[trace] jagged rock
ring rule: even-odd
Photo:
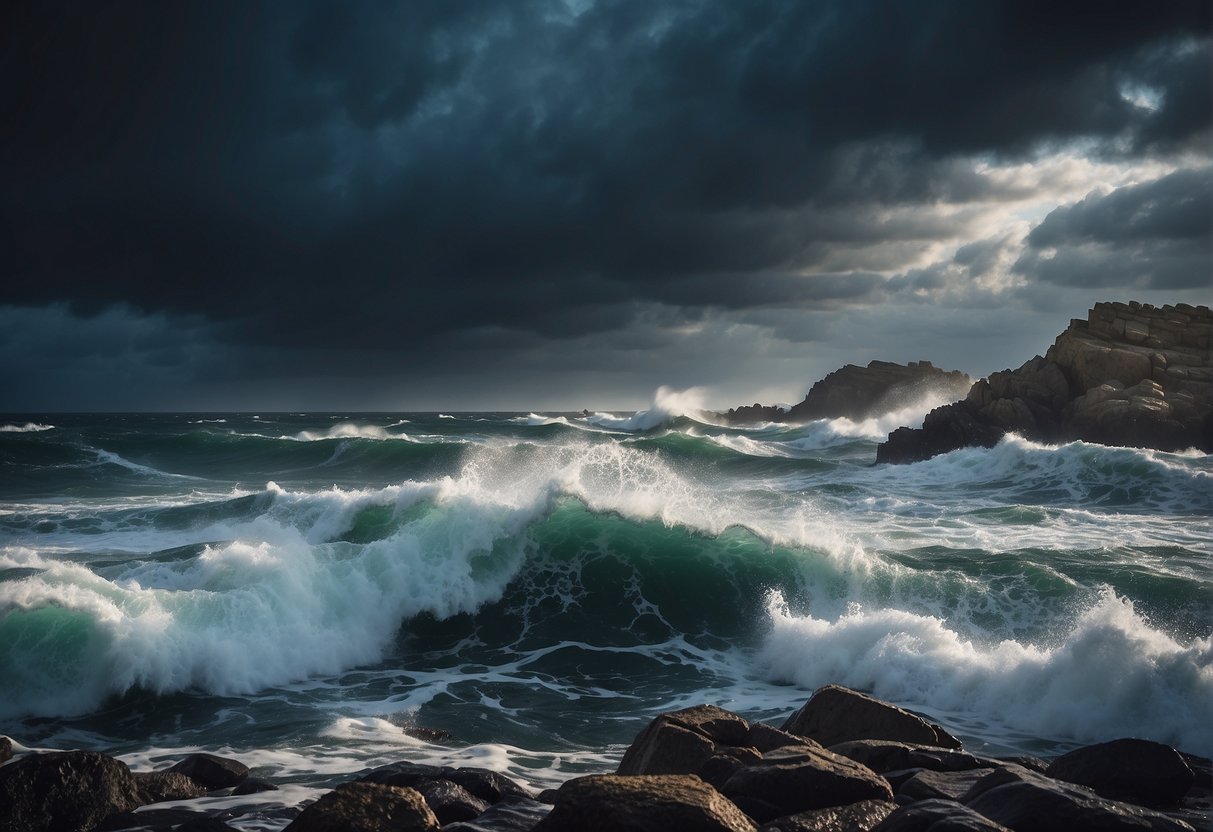
[[[459,821],[464,821],[476,818],[489,808],[490,803],[473,795],[463,787],[445,779],[422,781],[414,787],[423,797],[442,825]]]
[[[339,785],[303,810],[286,828],[285,832],[428,832],[438,829],[438,821],[420,793],[413,789],[359,781]]]
[[[739,746],[746,743],[750,729],[749,723],[742,717],[711,705],[703,705],[660,715],[641,731],[629,747],[616,772],[623,775],[650,774],[694,774],[718,753],[718,744],[726,746]]]
[[[992,446],[1006,432],[1016,432],[1032,440],[1047,442],[1082,440],[1111,445],[1155,448],[1170,451],[1193,447],[1213,453],[1213,353],[1210,349],[1213,315],[1208,307],[1102,303],[1091,308],[1087,320],[1074,320],[1043,356],[1036,356],[1016,370],[995,373],[973,385],[965,399],[930,412],[921,429],[898,428],[877,450],[878,462],[914,462],[964,446]]]
[[[442,832],[530,832],[550,811],[550,805],[525,798],[509,797],[492,806],[474,820],[459,822],[442,826]]]
[[[923,770],[899,783],[895,788],[896,795],[899,801],[904,800],[918,801],[937,798],[959,800],[968,792],[977,781],[988,774],[988,770],[980,769],[959,771],[939,771]]]
[[[801,423],[818,419],[845,417],[853,419],[862,419],[888,412],[930,391],[943,389],[961,397],[972,381],[963,373],[936,368],[928,361],[914,362],[904,365],[883,361],[872,361],[865,367],[849,365],[831,373],[813,385],[804,400],[785,413],[780,408],[757,405],[729,410],[724,416],[734,424],[770,421]]]
[[[1012,832],[1004,826],[959,803],[943,799],[929,799],[900,808],[888,816],[879,824],[873,828],[871,832]]]
[[[936,746],[894,742],[883,740],[854,740],[829,746],[829,750],[850,758],[882,774],[892,771],[917,768],[938,771],[961,771],[998,766],[999,761],[976,757],[964,751],[944,749]]]
[[[144,805],[173,800],[191,799],[205,794],[207,789],[195,780],[178,772],[162,771],[160,772],[143,772],[133,773],[132,776],[137,786],[140,803]]]
[[[247,766],[235,760],[207,753],[195,753],[189,755],[168,769],[168,771],[182,774],[196,781],[208,790],[227,788],[236,786],[248,776],[249,770]]]
[[[761,754],[781,747],[803,743],[803,738],[787,732],[762,723],[752,723],[744,744],[753,747]]]
[[[812,741],[796,746],[787,746],[765,753],[761,761],[741,768],[731,776],[721,789],[723,794],[745,808],[753,805],[770,806],[773,810],[757,815],[750,811],[751,816],[761,821],[808,810],[843,805],[870,799],[892,799],[892,792],[888,783],[873,771],[850,759],[833,753]]]
[[[884,800],[866,800],[847,805],[808,811],[782,817],[763,825],[758,832],[868,832],[897,808],[895,803]]]
[[[202,823],[223,823],[208,813],[190,809],[168,808],[166,809],[154,809],[137,812],[125,812],[111,815],[96,828],[96,832],[137,832],[175,832],[193,823],[190,828],[198,828]],[[231,828],[224,824],[224,828]]]
[[[73,832],[92,829],[111,814],[130,811],[140,805],[137,786],[126,765],[120,761],[96,752],[71,751],[67,752],[33,753],[0,767],[0,828],[10,832]]]
[[[736,805],[697,777],[690,775],[594,775],[566,781],[558,791],[555,805],[546,818],[534,827],[534,832],[613,832],[631,829],[635,832],[671,832],[678,829],[687,832],[755,832],[755,825]]]
[[[477,767],[445,768],[443,778],[465,789],[474,796],[491,804],[495,804],[503,799],[512,798],[532,799],[533,795],[528,789],[506,776],[491,770]]]
[[[280,789],[277,785],[265,779],[249,776],[242,781],[232,790],[232,795],[236,796],[240,796],[270,791],[275,791]]]
[[[818,689],[803,706],[789,717],[783,727],[784,731],[801,736],[808,737],[826,746],[859,739],[879,739],[933,746],[951,749],[960,749],[962,743],[942,728],[896,706],[841,686],[828,685]]]
[[[1146,740],[1126,738],[1084,747],[1057,758],[1045,771],[1049,777],[1089,787],[1104,797],[1130,802],[1161,805],[1173,805],[1186,795],[1196,779],[1194,773],[1182,756],[1172,747]]]
[[[1035,830],[1039,832],[1117,832],[1133,830],[1150,830],[1154,832],[1192,832],[1193,826],[1151,810],[1101,797],[1088,788],[1063,782],[1026,769],[1009,767],[995,770],[981,779],[962,797],[961,802],[988,818],[1016,830]]]
[[[693,772],[680,772],[683,773],[694,773],[710,784],[719,789],[737,771],[746,765],[755,763],[763,758],[755,748],[726,748],[724,753],[717,754],[704,763],[699,769]]]
[[[419,782],[443,778],[451,769],[445,767],[402,761],[381,766],[376,768],[358,778],[358,781],[402,787],[411,787]]]

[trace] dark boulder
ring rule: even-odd
[[[413,789],[367,782],[356,781],[343,784],[325,794],[302,811],[286,828],[285,832],[430,832],[438,829],[438,821],[420,793]]]
[[[533,795],[527,788],[508,777],[492,770],[476,767],[462,767],[460,768],[446,769],[443,778],[462,787],[474,796],[491,804],[495,804],[503,799],[512,798],[532,799]]]
[[[191,778],[181,773],[169,771],[143,772],[133,773],[132,776],[137,786],[140,803],[144,805],[173,800],[191,799],[205,794],[207,789]]]
[[[507,797],[490,807],[482,814],[473,820],[454,823],[442,826],[442,832],[530,832],[551,810],[550,805],[526,798],[516,797]]]
[[[785,722],[782,730],[796,735],[808,737],[825,746],[861,739],[878,739],[955,749],[961,749],[961,743],[941,727],[896,706],[841,686],[828,685],[818,689],[808,701]]]
[[[719,752],[718,746],[733,747],[746,745],[750,730],[749,723],[742,717],[712,705],[703,705],[659,715],[639,733],[626,752],[617,770],[617,774],[694,774]]]
[[[895,803],[885,800],[866,800],[847,805],[807,811],[779,818],[760,827],[760,832],[868,832],[872,829],[897,808]]]
[[[0,765],[13,757],[13,748],[11,739],[6,736],[0,736]]]
[[[236,786],[248,776],[249,770],[247,766],[235,760],[207,753],[195,753],[189,755],[168,769],[168,771],[182,774],[196,781],[208,790],[222,789]]]
[[[489,802],[474,796],[463,787],[445,779],[422,781],[414,787],[423,797],[441,824],[470,820],[477,817],[490,807]]]
[[[890,771],[908,769],[926,769],[934,771],[963,771],[973,769],[997,767],[999,761],[987,758],[979,758],[964,751],[945,749],[935,746],[893,742],[884,740],[854,740],[831,745],[829,750],[850,758],[882,774]]]
[[[872,832],[1011,832],[1008,828],[952,800],[930,799],[902,807],[886,817],[881,823],[872,828]]]
[[[833,753],[813,742],[795,746],[787,746],[765,753],[760,762],[741,768],[727,780],[720,791],[740,805],[744,802],[756,800],[774,808],[771,812],[752,816],[761,821],[808,810],[844,805],[870,799],[891,800],[893,796],[888,782],[871,770],[852,760]]]
[[[73,832],[93,829],[111,814],[130,811],[140,805],[137,785],[127,766],[120,761],[96,752],[71,751],[67,752],[33,753],[0,767],[0,828],[8,832]]]
[[[443,778],[450,772],[451,768],[403,761],[380,766],[357,778],[357,781],[402,787],[411,787],[420,782]]]
[[[964,447],[994,447],[1007,431],[988,420],[969,401],[958,401],[932,410],[926,415],[922,428],[899,427],[890,434],[886,440],[877,447],[876,459],[877,463],[910,463],[920,461]]]
[[[964,797],[976,782],[988,774],[986,769],[973,769],[965,771],[937,771],[923,770],[900,782],[895,788],[896,795],[899,801],[918,801],[939,798],[957,801]]]
[[[1016,830],[1031,830],[1035,832],[1123,832],[1147,830],[1154,832],[1191,832],[1193,826],[1155,811],[1101,797],[1088,788],[1059,781],[1029,770],[1020,768],[995,769],[978,781],[960,801],[968,807],[997,822]]]
[[[1053,778],[1089,787],[1102,796],[1118,800],[1151,805],[1175,805],[1185,796],[1195,781],[1194,773],[1182,756],[1174,749],[1163,744],[1141,739],[1126,738],[1084,747],[1059,757],[1049,765],[1046,774]]]
[[[240,796],[270,791],[275,791],[280,789],[277,785],[265,779],[250,776],[241,781],[232,791],[232,795],[236,796]]]
[[[534,827],[534,832],[672,832],[755,832],[755,825],[738,807],[694,775],[595,775],[568,780],[558,791],[555,805],[546,818]]]
[[[763,723],[752,723],[744,744],[753,747],[761,754],[785,746],[802,744],[803,738]]]

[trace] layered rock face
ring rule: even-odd
[[[899,428],[878,448],[877,462],[913,462],[965,446],[992,446],[1008,431],[1042,442],[1082,440],[1111,445],[1176,451],[1192,447],[1213,452],[1213,352],[1210,348],[1213,314],[1208,307],[1185,305],[1155,307],[1148,304],[1100,303],[1090,310],[1088,320],[1074,319],[1043,357],[1037,356],[1015,370],[1004,370],[974,384],[964,400],[936,409],[927,416],[922,429]]]
[[[847,365],[814,384],[803,401],[786,412],[777,407],[756,405],[731,409],[724,415],[734,424],[773,421],[801,423],[819,419],[838,418],[863,419],[882,414],[908,403],[919,395],[938,389],[954,389],[959,397],[972,381],[969,377],[958,371],[946,371],[933,366],[930,361],[911,362],[906,365],[883,361],[872,361],[865,367]]]

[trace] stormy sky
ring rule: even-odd
[[[813,381],[842,364],[925,359],[977,375],[1023,363],[1097,300],[1213,301],[1213,24],[1209,2],[836,2],[593,0],[374,2],[49,2],[5,4],[0,24],[0,410],[596,409],[643,406],[658,385],[701,388],[709,405],[799,400]]]

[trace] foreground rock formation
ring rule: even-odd
[[[921,429],[899,428],[877,450],[877,462],[911,463],[966,446],[991,447],[1011,431],[1032,440],[1051,443],[1078,440],[1110,445],[1176,451],[1194,447],[1207,453],[1213,452],[1213,352],[1210,348],[1213,314],[1208,307],[1185,305],[1155,307],[1148,304],[1100,303],[1089,311],[1088,320],[1074,319],[1043,357],[1036,356],[1017,369],[998,372],[972,385],[966,398],[930,412]]]
[[[168,832],[224,832],[230,819],[250,828],[285,828],[291,832],[535,832],[651,830],[655,832],[885,832],[1045,830],[1145,830],[1179,832],[1210,828],[1213,762],[1157,743],[1128,738],[1077,749],[1049,763],[1033,758],[991,758],[968,753],[950,732],[908,711],[847,688],[830,685],[820,689],[778,729],[708,704],[659,715],[636,736],[615,773],[576,777],[536,797],[523,786],[492,770],[398,762],[364,772],[302,807],[239,810],[131,809],[149,801],[139,782],[186,800],[200,793],[234,795],[253,779],[240,762],[207,754],[191,755],[165,771],[131,774],[124,763],[96,752],[23,753],[0,767],[0,828],[7,832],[148,830]]]
[[[877,416],[909,403],[926,393],[938,390],[952,390],[958,397],[971,384],[971,378],[958,371],[946,371],[935,367],[928,361],[911,362],[906,365],[883,361],[871,361],[866,368],[848,364],[814,384],[803,401],[786,411],[774,406],[753,405],[731,409],[724,415],[732,425],[769,421],[800,423],[821,419],[846,417],[855,420]]]

